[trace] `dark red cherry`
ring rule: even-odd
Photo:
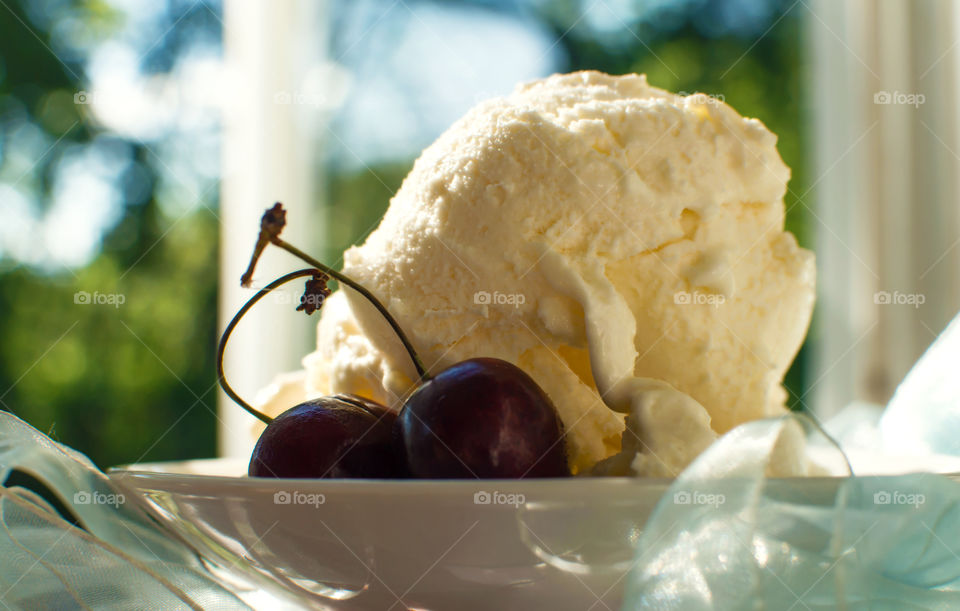
[[[397,420],[397,440],[412,476],[422,478],[515,478],[560,477],[569,475],[562,424],[551,401],[530,376],[510,362],[492,358],[475,358],[460,362],[424,381],[407,400]]]
[[[397,478],[403,471],[401,461],[397,459],[392,434],[396,413],[377,403],[354,395],[334,395],[304,402],[284,412],[270,423],[261,435],[254,449],[248,469],[249,476],[287,478]]]

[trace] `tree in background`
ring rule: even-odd
[[[171,174],[167,152],[178,135],[167,132],[151,138],[127,135],[102,127],[91,117],[84,91],[91,59],[100,44],[128,27],[125,15],[98,2],[71,4],[24,0],[5,3],[0,28],[0,204],[4,226],[0,238],[0,406],[81,451],[101,466],[137,461],[211,455],[215,452],[215,401],[213,363],[216,329],[218,230],[216,185],[195,199]],[[107,195],[65,174],[79,158],[81,174],[96,171],[98,159],[105,156],[113,162],[107,172],[120,201],[89,260],[77,265],[59,262],[54,255],[72,236],[63,234],[63,215],[94,215]],[[190,45],[183,33],[199,29],[218,41],[220,24],[210,10],[197,6],[187,10],[171,7],[154,15],[154,27],[162,32],[180,18],[180,23],[141,56],[141,69],[157,77],[167,74]],[[90,301],[113,295],[112,303],[84,303],[86,294]],[[71,187],[76,190],[76,201],[71,203]]]

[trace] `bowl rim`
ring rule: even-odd
[[[673,477],[596,476],[579,475],[568,477],[513,479],[418,479],[414,478],[396,479],[374,478],[284,478],[250,477],[246,475],[215,475],[162,470],[167,466],[204,463],[229,459],[216,458],[123,465],[109,468],[107,472],[109,477],[141,481],[217,484],[237,488],[315,487],[340,488],[348,490],[372,488],[398,490],[413,488],[429,488],[435,491],[457,489],[475,489],[478,485],[499,488],[546,488],[567,487],[575,482],[577,488],[592,487],[624,488],[635,487],[670,487],[677,479]],[[795,483],[839,483],[849,476],[801,476],[768,478],[772,482]],[[956,476],[960,474],[943,474]]]
[[[620,476],[578,476],[554,478],[498,479],[477,478],[473,479],[420,479],[414,478],[396,479],[374,478],[280,478],[219,475],[167,472],[121,467],[109,468],[107,473],[110,478],[131,478],[139,480],[197,482],[222,484],[237,487],[274,487],[278,485],[327,486],[351,488],[358,487],[367,488],[376,483],[377,487],[404,488],[413,486],[475,488],[478,484],[504,487],[519,485],[529,486],[538,484],[545,485],[565,485],[574,480],[579,485],[595,485],[600,482],[606,485],[625,486],[659,484],[670,485],[676,478],[655,478]],[[799,479],[817,479],[815,478],[795,478]]]
[[[678,479],[673,477],[595,476],[581,475],[557,478],[504,479],[397,479],[365,478],[270,478],[243,475],[208,474],[183,471],[209,464],[230,464],[231,458],[209,458],[188,460],[130,464],[112,467],[107,470],[108,477],[122,485],[143,489],[169,489],[201,491],[205,488],[216,488],[244,493],[266,493],[284,489],[379,496],[392,495],[430,494],[435,496],[452,496],[484,490],[499,492],[523,492],[548,496],[555,494],[562,496],[574,495],[586,498],[592,494],[609,493],[622,493],[638,490],[668,490]],[[767,478],[767,482],[777,487],[839,487],[850,475],[818,475]],[[960,473],[936,473],[960,482]],[[864,474],[856,477],[897,477],[893,475]]]

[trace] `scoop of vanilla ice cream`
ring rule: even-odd
[[[776,151],[776,138],[759,120],[743,118],[723,102],[700,95],[684,97],[648,85],[643,75],[614,76],[580,71],[521,85],[512,95],[480,103],[423,152],[377,228],[362,245],[346,251],[344,271],[375,293],[396,317],[433,373],[469,357],[488,356],[510,360],[531,375],[552,399],[565,426],[572,469],[581,472],[624,448],[632,472],[642,475],[675,475],[718,435],[742,422],[782,412],[785,396],[780,381],[806,334],[814,299],[814,257],[784,231],[784,195],[789,172]],[[305,361],[315,389],[362,394],[390,403],[409,391],[416,378],[411,360],[381,315],[358,294],[350,290],[333,297],[322,313],[319,350]],[[632,426],[624,433],[624,413],[631,413]]]

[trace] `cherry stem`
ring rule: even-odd
[[[278,287],[290,281],[307,276],[318,276],[321,272],[315,269],[305,269],[289,273],[273,281],[260,290],[243,305],[226,327],[220,340],[217,353],[216,362],[217,379],[224,392],[235,402],[246,411],[266,424],[270,424],[274,419],[254,408],[241,398],[227,382],[224,371],[223,361],[226,345],[234,329],[242,318],[259,300]]]
[[[367,289],[347,276],[329,267],[278,237],[272,237],[271,242],[275,245],[298,257],[361,294],[365,298],[375,307],[390,325],[400,340],[412,360],[421,381],[426,381],[430,377],[424,365],[412,344],[397,322],[382,303]]]
[[[261,217],[261,228],[252,257],[241,279],[242,286],[249,286],[256,265],[266,245],[271,243],[285,250],[359,293],[378,310],[394,331],[412,360],[420,381],[423,382],[431,378],[426,368],[410,341],[398,323],[381,302],[367,289],[344,274],[333,269],[278,237],[286,223],[286,212],[278,201]]]

